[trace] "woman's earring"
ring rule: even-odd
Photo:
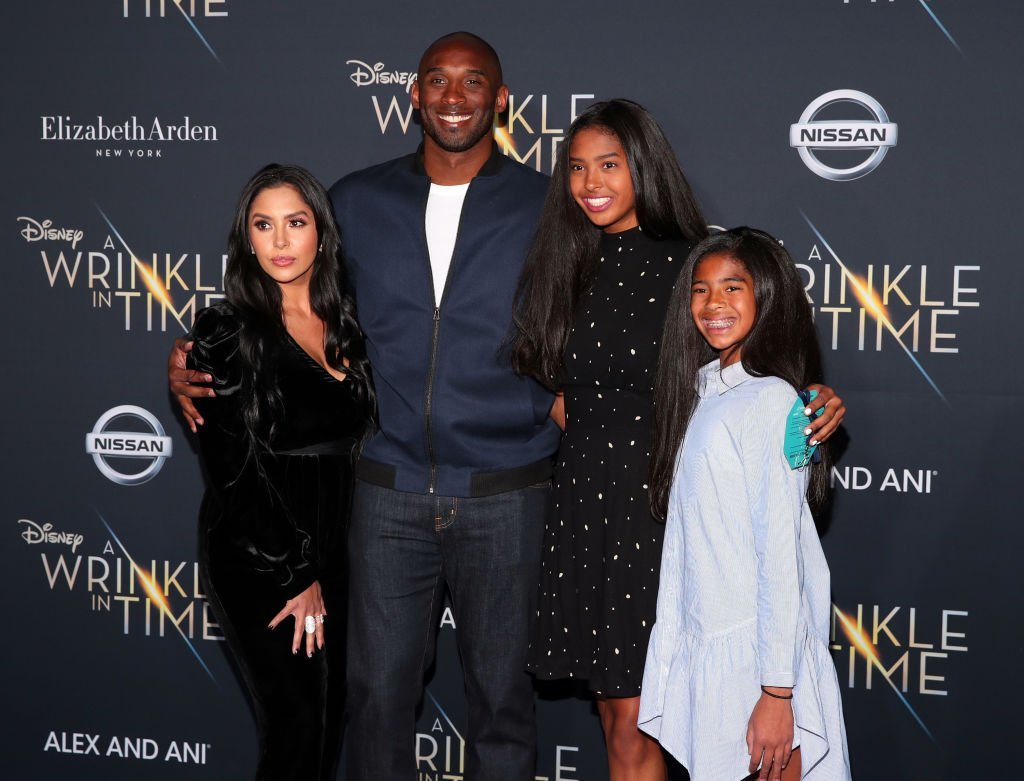
[[[255,255],[255,251],[253,246],[250,242],[250,254]]]

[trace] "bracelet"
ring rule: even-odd
[[[785,700],[792,700],[793,698],[792,693],[787,696],[773,693],[767,690],[765,686],[761,685],[761,689],[762,693],[768,696],[776,699]]]

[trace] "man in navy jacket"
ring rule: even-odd
[[[536,383],[513,374],[504,345],[510,332],[514,289],[541,207],[548,179],[498,153],[492,139],[493,116],[505,108],[508,94],[497,55],[485,41],[464,32],[439,38],[423,55],[411,96],[425,132],[419,152],[350,174],[330,189],[378,395],[380,429],[367,444],[358,468],[349,545],[351,563],[348,646],[349,779],[413,778],[415,709],[422,695],[425,670],[433,656],[444,590],[450,591],[469,707],[465,778],[529,780],[535,773],[534,691],[524,667],[529,614],[536,585],[553,450],[559,433],[549,416],[553,398]],[[436,205],[449,197],[464,199],[438,219],[430,219]]]

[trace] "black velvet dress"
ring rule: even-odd
[[[210,603],[250,690],[259,726],[261,752],[257,779],[333,779],[340,739],[344,694],[345,596],[344,546],[353,477],[353,453],[369,419],[365,390],[351,374],[343,381],[336,380],[281,329],[267,339],[266,360],[281,392],[281,411],[273,428],[260,432],[263,443],[252,448],[241,415],[249,398],[247,367],[239,351],[239,320],[229,304],[221,303],[200,312],[193,327],[190,366],[213,374],[218,395],[195,402],[206,423],[199,430],[200,451],[207,474],[207,488],[200,513],[200,565]],[[267,625],[288,601],[316,581],[320,581],[328,616],[324,626],[326,649],[308,658],[302,645],[297,655],[291,654],[292,621],[287,620],[272,631]]]
[[[555,505],[545,529],[540,592],[528,659],[529,669],[541,679],[575,678],[585,680],[592,693],[609,697],[639,696],[649,637],[655,618],[664,525],[651,516],[647,489],[652,420],[652,396],[661,336],[671,292],[690,248],[684,240],[657,241],[636,228],[601,237],[599,267],[590,290],[581,297],[565,352],[563,385],[566,425],[555,468]]]

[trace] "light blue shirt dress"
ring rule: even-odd
[[[848,752],[838,681],[828,647],[831,598],[829,571],[805,496],[807,472],[790,468],[783,451],[786,419],[798,395],[785,381],[775,377],[753,377],[738,362],[721,370],[717,361],[702,368],[698,379],[700,397],[677,461],[669,501],[656,621],[648,648],[638,723],[690,771],[692,781],[739,781],[748,775],[747,724],[762,685],[794,687],[795,745],[800,747],[802,775],[820,781],[850,779]]]

